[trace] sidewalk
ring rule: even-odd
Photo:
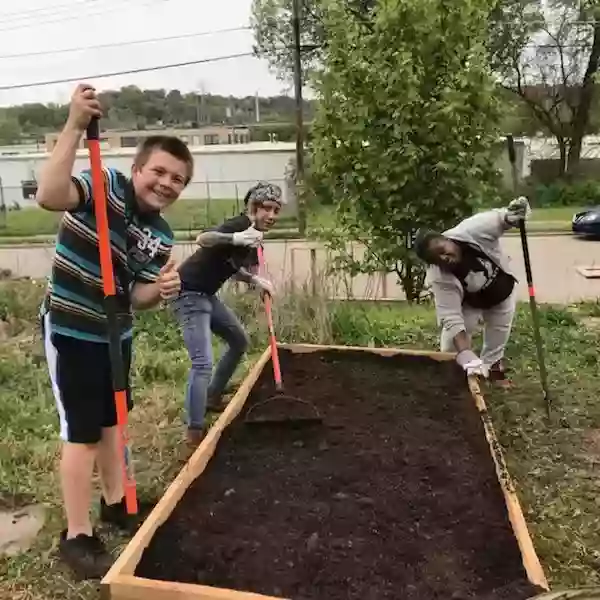
[[[536,296],[539,302],[568,303],[584,300],[598,300],[600,296],[600,279],[587,279],[578,272],[577,267],[600,266],[600,242],[580,240],[571,236],[531,236],[530,249]],[[312,287],[311,271],[317,271],[316,286],[322,285],[324,278],[319,274],[327,264],[327,253],[325,247],[321,244],[304,240],[270,240],[265,243],[265,256],[270,274],[277,286],[289,285],[293,282],[297,287],[307,284]],[[389,274],[384,278],[380,275],[359,275],[352,281],[331,275],[326,280],[334,297],[348,297],[349,292],[353,298],[401,300],[405,298],[394,274]],[[15,276],[43,279],[49,276],[54,249],[53,245],[0,247],[0,269],[10,269]],[[528,295],[520,240],[518,236],[506,237],[502,241],[502,245],[511,258],[519,281],[519,298],[527,302]],[[183,242],[176,245],[174,253],[176,258],[181,260],[196,249],[192,242]]]

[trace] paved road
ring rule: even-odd
[[[530,248],[537,299],[542,302],[569,303],[583,299],[592,300],[600,298],[600,279],[586,279],[577,271],[577,267],[600,266],[600,243],[576,239],[570,236],[539,236],[530,238]],[[384,280],[379,276],[358,276],[352,283],[347,277],[345,281],[338,277],[323,277],[323,270],[327,260],[326,250],[320,245],[304,241],[268,241],[265,246],[265,254],[271,276],[279,288],[294,282],[296,286],[311,285],[311,263],[317,273],[315,280],[316,286],[322,291],[324,286],[330,296],[349,297],[349,292],[356,298],[386,298],[403,299],[403,294],[393,275],[388,275]],[[10,269],[15,275],[41,279],[49,274],[54,247],[24,247],[0,248],[0,269]],[[502,240],[503,247],[511,257],[520,281],[520,296],[525,301],[528,296],[519,237],[507,237]],[[175,251],[180,259],[190,254],[194,248],[191,244],[178,244]]]

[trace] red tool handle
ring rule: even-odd
[[[120,331],[117,314],[116,289],[110,241],[105,181],[100,151],[99,134],[99,123],[97,118],[93,118],[89,125],[86,133],[92,178],[93,201],[96,219],[100,262],[107,319],[111,367],[120,447],[122,458],[122,470],[127,512],[132,515],[137,513],[136,485],[127,432],[128,422],[127,397],[126,392],[127,385],[121,347]]]
[[[270,338],[271,356],[273,365],[275,384],[278,391],[282,390],[283,388],[282,378],[278,353],[278,349],[275,335],[272,314],[272,302],[271,297],[267,292],[264,295],[265,310],[267,317]],[[264,272],[265,266],[263,250],[262,246],[257,246],[257,252],[260,266]]]

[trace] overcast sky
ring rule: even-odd
[[[55,53],[60,50],[75,49],[149,39],[193,34],[249,26],[251,0],[21,0],[14,2],[2,0],[0,11],[0,89],[9,86],[72,78],[85,78],[99,89],[115,89],[131,83],[143,88],[177,88],[183,91],[203,90],[207,93],[241,96],[259,94],[264,96],[290,92],[270,71],[266,63],[250,56],[223,61],[113,77],[93,77],[94,75],[251,52],[253,37],[250,30],[217,33],[158,42]],[[67,102],[76,83],[72,82],[0,91],[0,106],[32,102]],[[29,56],[9,57],[24,54]]]

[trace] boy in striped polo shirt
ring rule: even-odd
[[[42,308],[44,342],[52,386],[58,410],[63,447],[60,470],[67,525],[61,536],[59,548],[62,557],[80,578],[102,578],[113,560],[92,527],[89,514],[94,465],[98,465],[102,489],[100,519],[126,529],[131,525],[125,508],[109,355],[107,329],[92,190],[91,174],[87,171],[72,176],[77,149],[91,119],[101,116],[101,108],[93,88],[82,84],[77,87],[72,97],[68,120],[41,174],[37,195],[37,203],[48,211],[64,211],[58,235],[48,292]],[[193,159],[186,145],[175,137],[155,136],[146,139],[136,154],[130,178],[110,167],[104,170],[123,355],[127,375],[131,364],[132,309],[146,309],[177,296],[181,284],[176,266],[170,257],[173,244],[173,233],[160,212],[176,201],[193,176]],[[127,388],[128,406],[132,408],[131,391]]]

